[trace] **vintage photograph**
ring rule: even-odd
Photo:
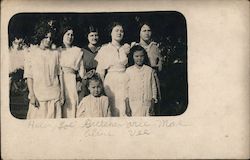
[[[1,159],[209,159],[213,158],[222,159],[249,159],[250,154],[249,135],[249,103],[250,88],[249,78],[250,42],[249,31],[250,23],[249,1],[222,1],[218,0],[206,1],[193,0],[189,1],[140,0],[126,1],[105,0],[101,1],[95,0],[73,1],[65,0],[61,1],[3,0],[1,4],[1,144]]]
[[[22,119],[80,118],[89,117],[117,117],[164,116],[177,116],[185,112],[188,106],[187,53],[187,28],[185,16],[179,12],[171,11],[145,12],[75,13],[17,13],[10,20],[8,26],[9,50],[9,86],[10,112],[15,118]]]

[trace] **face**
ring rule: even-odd
[[[98,32],[90,32],[88,35],[88,39],[89,43],[93,45],[97,44],[99,39]]]
[[[149,26],[145,24],[144,24],[141,29],[140,34],[140,38],[145,41],[149,41],[151,38],[152,32],[150,26]]]
[[[99,81],[91,80],[90,80],[88,88],[90,92],[90,94],[94,96],[95,97],[99,97],[101,95],[102,87]]]
[[[22,43],[23,45],[24,41],[22,38],[14,38],[16,39],[12,42],[13,48],[19,49],[18,50],[22,48]]]
[[[145,56],[143,51],[135,51],[133,55],[133,58],[136,65],[141,66],[145,63],[144,62]]]
[[[43,39],[42,38],[41,45],[45,48],[50,48],[50,47],[52,43],[52,34],[51,33],[47,33]]]
[[[66,45],[71,45],[72,44],[74,39],[74,35],[73,30],[69,30],[64,34],[63,39],[63,43]]]
[[[114,40],[115,40],[119,42],[123,39],[124,34],[123,27],[119,25],[118,25],[116,26],[112,29],[111,36],[113,41]]]

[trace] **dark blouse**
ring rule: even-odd
[[[86,70],[86,72],[87,72],[93,69],[96,69],[97,65],[97,61],[94,59],[97,53],[98,49],[97,49],[95,53],[92,52],[90,48],[86,47],[84,48],[82,48],[84,58],[83,56],[83,63]]]

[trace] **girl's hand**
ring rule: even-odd
[[[65,102],[65,99],[63,94],[61,94],[60,97],[60,105],[63,106]]]
[[[35,95],[32,95],[30,99],[30,103],[36,107],[39,107],[40,105],[38,100]]]
[[[151,101],[151,104],[149,110],[149,115],[152,116],[154,115],[155,101],[153,98]]]
[[[76,84],[77,93],[78,92],[80,92],[82,87],[82,82],[81,81],[77,81]]]
[[[125,112],[126,115],[130,117],[131,115],[132,117],[132,111],[129,104],[129,100],[130,99],[126,98],[125,103],[126,107]]]
[[[130,107],[126,107],[126,108],[125,112],[127,116],[131,117],[132,116],[132,112]]]

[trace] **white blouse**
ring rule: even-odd
[[[43,50],[36,46],[32,48],[31,47],[30,52],[27,53],[25,57],[24,68],[24,78],[32,78],[33,80],[33,88],[35,95],[38,99],[40,101],[46,101],[55,99],[59,98],[60,91],[58,75],[60,74],[59,63],[59,55],[58,51],[54,50]]]
[[[98,62],[97,68],[97,72],[102,75],[104,75],[106,69],[110,72],[116,72],[125,71],[125,66],[128,62],[127,54],[126,52],[126,48],[124,47],[117,48],[113,45],[110,43],[107,44],[102,46],[98,52],[95,58]]]
[[[151,102],[152,98],[156,100],[157,94],[156,81],[155,83],[154,73],[152,68],[146,65],[144,65],[140,68],[137,68],[135,65],[128,68],[127,68],[126,72],[129,78],[127,85],[127,91],[128,95],[127,95],[130,101],[134,101]]]
[[[81,48],[74,46],[73,47],[61,50],[60,59],[60,64],[62,67],[63,68],[67,68],[71,69],[75,71],[78,71],[81,78],[82,78],[85,72],[84,66],[83,63],[83,53],[81,49]]]
[[[109,104],[108,97],[104,96],[99,97],[95,97],[91,94],[83,98],[79,105],[77,109],[77,117],[81,118],[86,117],[107,117],[109,114]]]

